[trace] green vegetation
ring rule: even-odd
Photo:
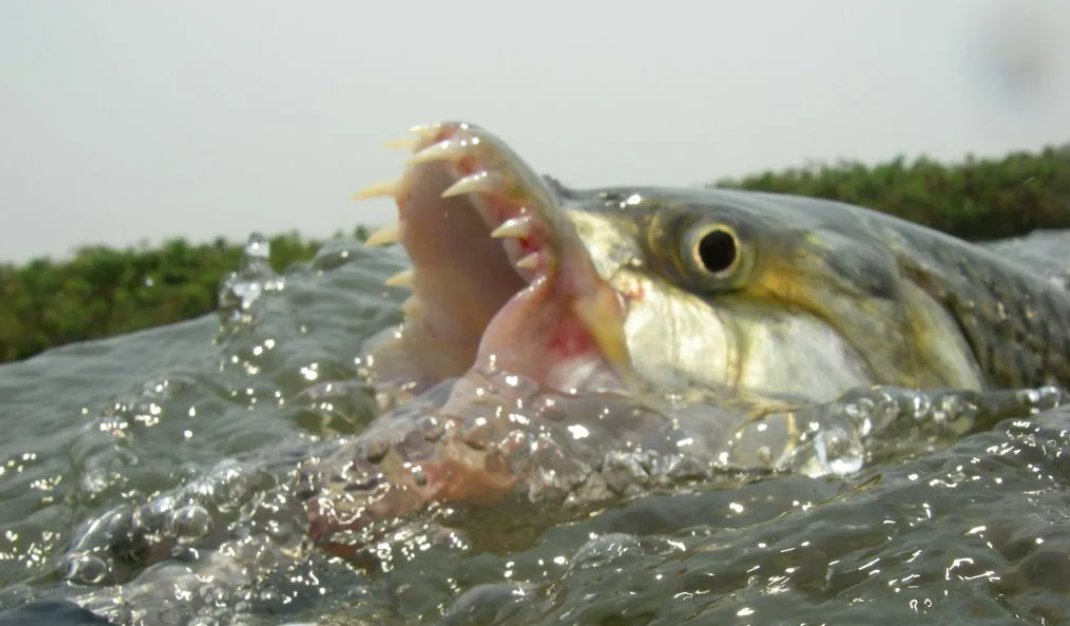
[[[0,265],[0,362],[27,357],[50,347],[76,341],[111,336],[196,317],[215,309],[219,282],[225,273],[237,269],[243,247],[219,239],[212,243],[192,245],[182,240],[171,240],[156,249],[117,250],[101,246],[83,247],[70,261],[54,262],[48,259],[37,259],[23,266]],[[278,271],[299,260],[310,258],[320,246],[319,242],[302,240],[296,233],[270,238],[271,264]]]
[[[974,241],[1009,237],[1044,228],[1070,228],[1070,145],[1055,148],[1048,147],[1039,153],[1014,153],[1002,159],[978,160],[971,158],[962,164],[942,165],[923,157],[909,164],[902,158],[872,167],[850,162],[759,174],[742,179],[717,181],[717,186],[828,198],[876,209]]]
[[[57,262],[40,258],[20,267],[0,264],[0,362],[21,359],[58,344],[119,334],[199,316],[216,309],[216,289],[224,273],[237,269],[242,247],[219,240],[198,246],[176,239],[156,249],[116,250],[95,245],[79,250],[73,260]],[[944,165],[922,158],[908,164],[903,158],[872,167],[849,162],[760,174],[739,180],[718,181],[719,186],[831,198],[879,209],[974,241],[1018,235],[1040,228],[1070,228],[1070,145],[1034,153],[1019,153],[995,160],[968,159],[964,164]],[[312,256],[321,244],[290,234],[271,238],[271,264],[277,271]],[[365,232],[359,228],[356,236],[363,238]]]

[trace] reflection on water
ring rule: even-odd
[[[740,424],[730,411],[705,404],[606,395],[574,398],[547,395],[519,380],[490,371],[477,387],[494,389],[460,415],[440,412],[445,386],[369,425],[383,406],[404,397],[403,391],[364,384],[359,351],[364,338],[398,320],[402,294],[381,286],[403,264],[402,258],[342,241],[326,247],[314,261],[278,276],[264,263],[264,242],[254,237],[240,268],[224,282],[219,316],[109,340],[74,346],[0,368],[0,502],[0,609],[52,598],[68,597],[119,623],[315,623],[588,624],[950,622],[1054,621],[1070,617],[1065,599],[1070,587],[1069,411],[1060,390],[1050,388],[985,394],[876,388],[853,391],[838,402]],[[448,453],[514,477],[492,507],[453,502],[421,509],[383,496],[400,481],[415,481],[411,461]],[[1008,245],[1055,279],[1066,265],[1029,243]],[[309,526],[310,503],[327,503],[340,519]]]

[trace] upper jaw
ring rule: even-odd
[[[623,335],[624,302],[596,272],[586,248],[549,186],[501,141],[481,128],[465,123],[451,122],[413,128],[418,137],[402,178],[395,182],[373,186],[362,195],[391,195],[397,202],[400,221],[373,234],[368,241],[371,245],[401,241],[412,261],[411,285],[415,294],[405,308],[410,315],[407,332],[418,337],[417,348],[438,352],[434,377],[457,376],[474,367],[524,375],[558,391],[570,392],[609,380],[621,385],[631,369]]]

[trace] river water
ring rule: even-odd
[[[1070,416],[1060,389],[1023,390],[986,396],[865,389],[810,416],[843,425],[867,425],[830,439],[818,437],[778,456],[757,431],[731,455],[765,461],[724,465],[698,479],[633,482],[597,506],[562,509],[520,502],[417,514],[371,548],[375,561],[339,557],[311,543],[299,489],[302,465],[357,437],[381,410],[384,393],[361,381],[360,347],[369,336],[398,321],[404,293],[383,287],[382,280],[406,265],[400,254],[342,241],[329,243],[314,260],[276,276],[265,264],[263,243],[252,239],[242,264],[224,286],[219,314],[136,334],[61,348],[0,369],[0,624],[37,617],[40,623],[91,623],[72,603],[115,623],[178,624],[739,624],[1066,623],[1070,618]],[[1070,236],[1043,232],[1025,240],[994,244],[1052,279],[1066,285]]]

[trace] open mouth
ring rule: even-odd
[[[573,394],[578,389],[619,387],[627,375],[629,359],[623,336],[624,306],[616,291],[598,276],[585,246],[549,186],[497,138],[478,127],[463,123],[445,123],[415,128],[418,138],[402,179],[368,188],[358,196],[387,195],[396,200],[400,219],[369,237],[368,245],[402,242],[414,267],[390,280],[389,284],[411,284],[413,295],[404,307],[409,318],[406,329],[427,354],[420,364],[436,379],[460,375],[474,367],[529,377],[552,389]]]

